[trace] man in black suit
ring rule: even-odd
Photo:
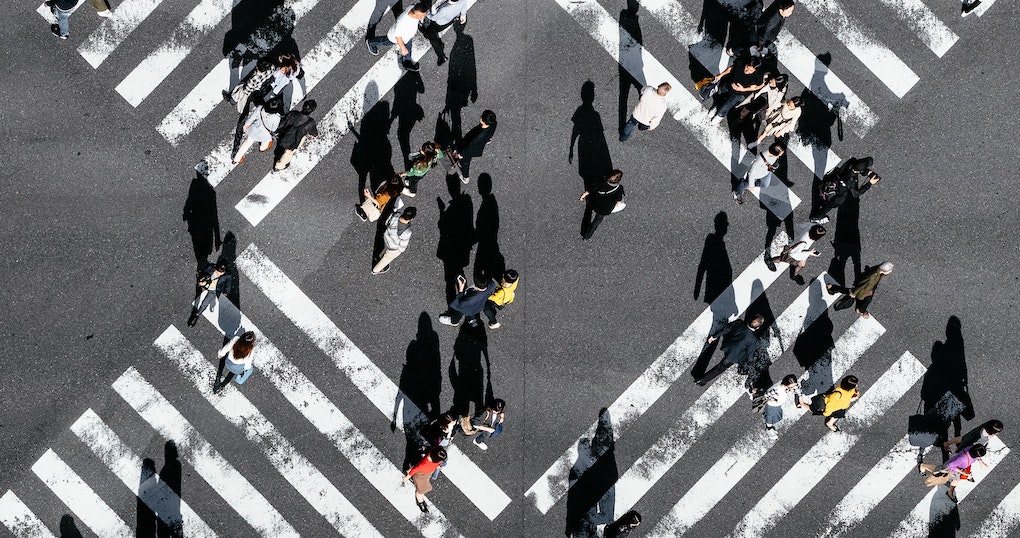
[[[710,345],[718,338],[722,338],[721,347],[724,353],[724,358],[716,366],[709,370],[700,378],[694,381],[698,386],[703,386],[725,371],[729,367],[735,364],[742,364],[748,361],[753,357],[758,341],[757,332],[764,322],[764,316],[757,315],[747,321],[743,320],[736,320],[727,325],[723,329],[708,337],[707,341]]]
[[[187,323],[189,327],[196,324],[201,312],[207,308],[212,312],[215,308],[219,296],[230,293],[233,284],[231,275],[227,273],[228,267],[227,262],[221,259],[214,264],[210,263],[198,274],[197,280],[198,294],[193,304],[192,311]]]
[[[496,114],[490,110],[485,110],[482,114],[478,125],[468,131],[457,146],[457,150],[452,154],[452,159],[455,163],[454,169],[464,184],[470,182],[470,164],[472,159],[482,155],[486,146],[490,143],[496,129]]]

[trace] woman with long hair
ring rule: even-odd
[[[418,183],[438,161],[445,155],[438,143],[428,141],[423,144],[419,152],[412,157],[410,169],[401,175],[405,180],[407,187],[402,193],[412,198],[416,195]]]
[[[259,152],[266,152],[272,147],[274,137],[281,121],[283,112],[282,101],[279,97],[274,97],[261,106],[256,106],[245,122],[243,127],[245,134],[244,138],[232,159],[233,164],[241,164],[245,158],[245,154],[256,141],[260,143]]]
[[[222,366],[217,373],[217,378],[213,386],[213,392],[217,393],[229,383],[236,375],[238,384],[243,384],[253,371],[252,352],[256,339],[254,332],[248,331],[240,335],[235,336],[217,353],[217,357],[221,359],[228,372],[223,381],[219,382],[219,376],[222,371]]]
[[[403,205],[399,197],[404,187],[403,180],[399,174],[394,174],[391,178],[377,188],[374,195],[367,186],[363,191],[365,199],[363,203],[359,206],[355,206],[354,210],[357,216],[363,221],[374,222],[379,219],[382,213],[386,211],[392,201],[393,209],[398,209]]]

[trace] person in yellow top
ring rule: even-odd
[[[841,380],[838,386],[827,393],[815,395],[811,400],[810,408],[814,414],[825,416],[825,426],[832,431],[836,432],[841,431],[836,424],[837,419],[844,417],[851,404],[860,398],[860,394],[856,387],[860,381],[853,375],[848,375]]]
[[[483,310],[488,320],[488,328],[496,329],[502,326],[496,319],[496,312],[513,302],[515,298],[515,292],[519,283],[519,274],[514,270],[510,269],[503,273],[501,281],[493,293],[486,302]]]

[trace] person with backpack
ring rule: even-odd
[[[802,402],[798,380],[795,374],[787,374],[782,380],[765,391],[759,393],[752,398],[752,408],[762,413],[766,430],[771,434],[776,433],[775,426],[784,419],[783,406],[784,402],[791,399],[799,406],[807,407],[806,403]]]
[[[776,142],[771,145],[766,152],[758,154],[744,175],[743,181],[738,184],[736,189],[733,193],[734,200],[739,205],[744,204],[743,193],[749,190],[753,193],[759,193],[761,189],[770,187],[775,172],[779,167],[779,160],[785,153],[785,147],[780,143]]]
[[[403,205],[400,195],[405,186],[400,174],[394,174],[389,180],[378,187],[374,193],[367,187],[363,190],[364,202],[353,209],[361,221],[375,222],[392,203],[393,210],[399,210]]]
[[[859,381],[855,375],[848,375],[842,379],[838,385],[824,393],[814,395],[810,401],[809,408],[813,414],[823,416],[825,420],[825,426],[833,432],[842,431],[836,424],[838,419],[845,417],[847,411],[852,404],[860,398],[860,393],[857,389]]]
[[[725,326],[708,337],[707,344],[711,344],[722,337],[721,347],[724,354],[723,359],[714,367],[706,372],[699,378],[695,379],[695,383],[700,386],[704,386],[731,366],[735,364],[742,364],[751,361],[758,343],[758,331],[764,323],[765,319],[763,315],[756,315],[745,320],[738,319]]]
[[[491,278],[477,277],[473,287],[467,287],[464,276],[458,276],[457,280],[458,290],[457,294],[449,304],[448,312],[439,316],[439,321],[446,325],[455,326],[459,325],[462,319],[466,318],[468,325],[473,327],[479,325],[479,317],[482,312],[489,297],[496,291],[497,285]]]
[[[208,308],[210,312],[214,311],[220,296],[231,292],[233,285],[232,277],[228,272],[228,265],[226,261],[221,259],[214,264],[210,263],[200,271],[197,277],[197,287],[199,291],[192,305],[192,310],[186,325],[194,327],[200,316],[201,312]]]
[[[880,176],[871,169],[874,159],[870,157],[863,158],[851,158],[823,178],[819,192],[819,198],[816,208],[810,213],[810,221],[817,224],[824,224],[829,221],[827,214],[832,210],[844,204],[850,197],[858,198],[881,180]],[[859,185],[859,178],[862,174],[868,179],[863,185]]]
[[[446,449],[440,446],[436,446],[426,454],[419,463],[409,469],[402,479],[405,483],[409,481],[413,483],[415,487],[415,494],[416,504],[422,513],[429,513],[428,507],[425,501],[425,495],[433,489],[431,485],[431,477],[447,459],[447,453]]]
[[[951,445],[956,444],[958,450],[974,445],[987,445],[990,439],[995,436],[1003,430],[1003,423],[997,419],[992,419],[962,435],[948,440],[943,444],[943,448],[950,449]]]
[[[295,151],[309,138],[314,138],[318,136],[317,123],[310,115],[318,108],[315,100],[307,100],[302,106],[301,110],[292,110],[285,115],[278,128],[278,140],[280,152],[273,167],[273,171],[280,171],[289,167]]]

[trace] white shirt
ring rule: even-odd
[[[414,18],[409,15],[414,6],[412,5],[401,14],[387,32],[387,39],[391,42],[397,44],[397,38],[400,37],[405,45],[409,44],[416,34],[418,29],[419,20]],[[465,2],[467,0],[460,0]]]
[[[757,156],[749,168],[745,178],[752,187],[760,180],[772,173],[770,169],[775,167],[779,157],[773,155],[768,151],[764,151]]]
[[[426,16],[431,21],[439,25],[445,25],[465,15],[466,15],[468,0],[459,0],[455,2],[451,2],[448,0],[432,8]]]
[[[800,235],[794,240],[792,244],[796,245],[790,250],[789,254],[790,258],[797,261],[801,261],[805,260],[809,257],[812,250],[813,240],[809,237],[810,229],[814,225],[811,223],[798,225],[801,231]]]
[[[643,124],[648,125],[650,129],[655,129],[660,122],[667,108],[665,97],[661,96],[657,93],[657,88],[648,86],[641,90],[641,97],[639,102],[633,110],[632,115],[634,119]]]

